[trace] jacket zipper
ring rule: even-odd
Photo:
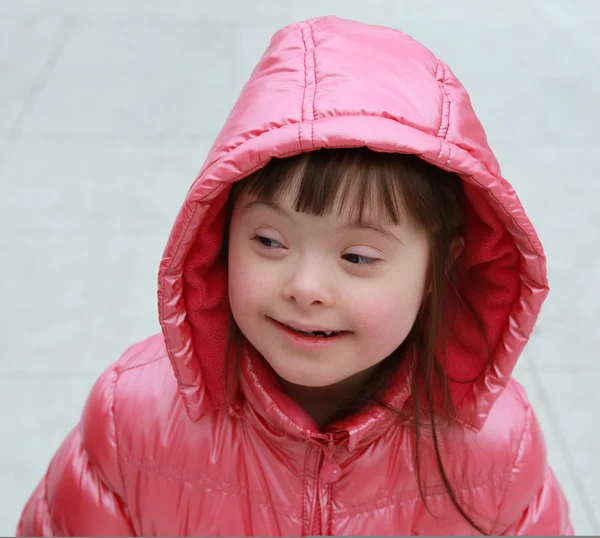
[[[333,460],[333,454],[336,442],[347,437],[346,431],[340,433],[319,434],[313,433],[310,434],[310,440],[320,447],[321,452],[318,460],[316,472],[315,487],[316,492],[315,497],[315,503],[312,512],[314,514],[309,524],[309,533],[314,536],[323,535],[322,501],[321,488],[325,486],[330,492],[331,484],[323,485],[321,483],[320,472],[324,464],[329,463]],[[327,536],[331,531],[330,527],[331,521],[331,513],[329,513],[325,524]]]

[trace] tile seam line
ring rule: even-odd
[[[4,140],[5,144],[10,145],[18,140],[24,123],[29,117],[37,99],[44,88],[50,75],[54,68],[68,40],[69,34],[74,22],[74,16],[66,16],[61,20],[57,34],[53,40],[50,48],[50,52],[47,56],[42,66],[36,75],[28,90],[24,100],[10,129]]]
[[[581,479],[573,458],[557,419],[554,410],[551,405],[544,386],[540,379],[536,366],[533,361],[529,361],[528,369],[533,379],[533,381],[541,397],[542,403],[549,411],[549,419],[553,433],[557,440],[560,452],[565,462],[567,469],[571,475],[581,503],[590,525],[595,533],[600,533],[600,525],[590,501],[585,485]]]

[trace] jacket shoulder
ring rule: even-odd
[[[466,460],[471,469],[468,474],[472,480],[488,487],[473,488],[474,497],[486,496],[484,498],[471,499],[480,505],[485,504],[488,517],[493,519],[494,529],[505,528],[521,516],[544,483],[547,472],[547,452],[542,430],[524,389],[516,380],[511,379],[495,403],[484,425],[478,432],[467,431],[467,449]]]
[[[546,456],[546,448],[541,429],[534,411],[530,403],[525,390],[517,381],[511,378],[492,408],[482,428],[478,432],[468,431],[467,436],[468,444],[488,472],[493,472],[497,477],[507,479],[514,473],[516,464],[524,457],[532,460],[529,464],[528,472],[530,479],[536,479],[541,483],[543,478]]]
[[[490,428],[499,428],[503,421],[510,422],[509,418],[513,416],[514,430],[508,429],[508,436],[505,441],[510,453],[510,470],[499,501],[496,522],[497,528],[505,528],[523,515],[529,506],[543,488],[548,477],[547,450],[543,432],[534,410],[530,403],[525,390],[516,380],[511,379],[506,387],[504,397],[500,400],[497,412],[491,415]]]
[[[91,461],[99,471],[104,482],[117,492],[121,491],[120,454],[120,431],[123,425],[122,420],[124,416],[123,410],[131,407],[133,397],[144,393],[142,374],[137,380],[136,385],[123,392],[123,379],[129,371],[140,371],[149,366],[163,363],[163,370],[170,365],[161,335],[155,335],[128,348],[119,359],[105,370],[96,381],[89,394],[85,404],[80,422],[80,429],[82,444]],[[146,376],[148,381],[151,376]]]
[[[171,363],[162,335],[156,335],[129,348],[115,364],[116,380],[113,390],[114,428],[119,461],[122,467],[131,471],[147,464],[160,468],[173,466],[173,446],[178,446],[181,451],[198,451],[198,447],[208,446],[215,430],[213,426],[214,421],[230,418],[228,413],[221,413],[219,408],[213,414],[208,398],[200,399],[197,406],[204,412],[193,422],[181,392],[190,388],[180,384]],[[195,388],[197,394],[205,395],[202,379],[198,379],[199,384]]]
[[[125,350],[114,366],[118,372],[122,372],[134,368],[142,367],[146,365],[162,359],[168,361],[168,354],[165,345],[163,336],[159,333],[151,336],[131,346]]]
[[[528,415],[532,411],[530,402],[526,392],[520,383],[513,378],[511,378],[489,412],[489,416],[480,430],[478,435],[485,436],[495,433],[499,433],[503,432],[508,435],[511,440],[515,432],[522,432],[528,419]]]
[[[507,464],[511,463],[517,457],[519,450],[523,449],[523,443],[535,443],[535,447],[539,452],[540,457],[546,455],[545,445],[538,422],[525,390],[515,379],[511,378],[493,406],[482,428],[476,433],[471,433],[476,445],[484,446],[493,453],[497,459],[502,453],[507,456]],[[529,436],[535,433],[535,439]],[[531,431],[535,426],[535,432]]]

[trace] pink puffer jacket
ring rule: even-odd
[[[465,294],[483,321],[493,354],[491,364],[476,382],[452,384],[452,395],[460,413],[456,426],[443,434],[442,453],[448,476],[464,506],[477,523],[493,534],[572,534],[565,497],[547,463],[543,436],[523,389],[510,376],[548,290],[543,249],[511,186],[504,180],[465,90],[447,66],[421,45],[398,31],[326,16],[286,27],[274,36],[217,139],[176,220],[162,259],[159,277],[159,311],[162,333],[134,346],[101,376],[91,393],[80,422],[64,441],[27,505],[18,528],[19,535],[339,535],[476,534],[451,503],[438,472],[429,437],[422,439],[423,482],[430,513],[420,498],[413,462],[414,431],[379,409],[367,409],[320,433],[306,414],[280,391],[269,367],[249,348],[242,353],[241,396],[233,403],[225,403],[224,361],[229,315],[226,268],[218,262],[224,227],[224,207],[231,183],[264,166],[267,160],[314,149],[365,146],[377,151],[412,153],[435,165],[462,175],[468,200],[466,250],[463,262],[470,284]],[[473,323],[466,319],[449,344],[449,372],[454,379],[470,379],[481,367],[481,354],[470,338]],[[406,371],[401,370],[384,398],[400,409],[409,397]]]

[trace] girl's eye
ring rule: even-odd
[[[372,265],[376,264],[378,260],[375,258],[365,256],[357,254],[346,254],[342,257],[350,263],[356,265]]]
[[[256,235],[253,239],[258,242],[263,246],[269,248],[283,248],[283,245],[279,242],[270,238]]]

